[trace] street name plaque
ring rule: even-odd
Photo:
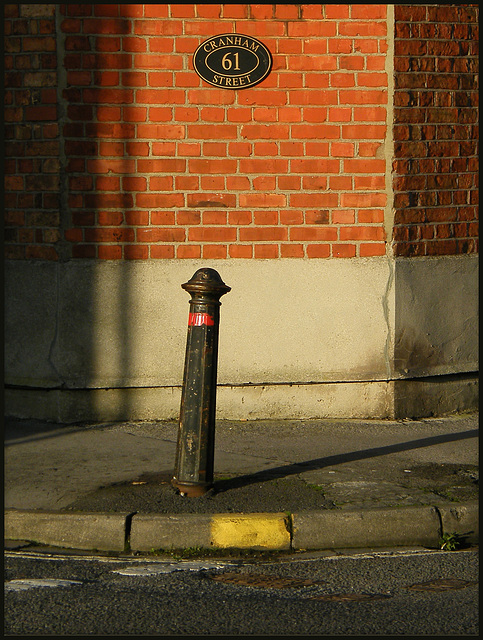
[[[272,64],[271,53],[265,45],[253,37],[240,34],[223,34],[212,37],[200,44],[193,56],[194,69],[199,76],[209,84],[228,89],[240,89],[252,87],[262,81],[270,72]]]

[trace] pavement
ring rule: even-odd
[[[286,552],[347,549],[384,549],[398,547],[441,548],[444,536],[463,546],[478,545],[478,413],[415,420],[304,420],[216,421],[214,487],[200,498],[179,495],[170,484],[174,469],[178,423],[154,421],[66,425],[30,420],[5,418],[4,493],[4,535],[6,548],[56,548],[112,554],[147,555],[165,550],[256,550]]]

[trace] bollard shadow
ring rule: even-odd
[[[471,438],[478,437],[478,428],[458,433],[434,436],[381,447],[367,449],[318,458],[302,462],[292,463],[253,473],[243,475],[232,478],[215,481],[212,491],[215,494],[275,479],[296,475],[304,472],[318,470],[336,465],[363,460],[400,452],[408,451]]]

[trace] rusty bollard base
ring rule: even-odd
[[[178,491],[181,496],[192,497],[199,497],[205,494],[212,488],[213,484],[200,482],[194,483],[188,483],[179,481],[174,477],[171,482],[171,485]]]

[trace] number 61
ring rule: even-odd
[[[231,52],[229,52],[224,55],[221,62],[222,64],[223,69],[228,70],[232,68],[233,64],[230,58],[229,57]],[[233,53],[233,55],[235,59],[235,65],[234,70],[239,70],[239,60],[238,58],[239,54],[237,53]]]

